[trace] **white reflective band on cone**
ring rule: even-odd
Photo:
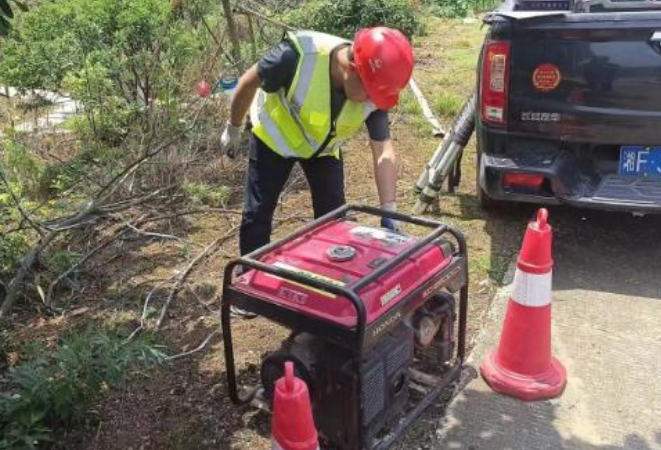
[[[517,268],[515,273],[514,282],[514,286],[511,299],[522,306],[535,307],[543,307],[551,304],[552,290],[552,271],[545,274],[529,274]]]
[[[271,450],[287,450],[280,446],[276,440],[274,439],[272,439],[272,445]],[[316,450],[320,450],[318,446]]]

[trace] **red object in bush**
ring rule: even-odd
[[[201,97],[205,98],[210,96],[212,91],[210,84],[205,80],[201,80],[201,81],[197,83],[195,89],[197,94]]]

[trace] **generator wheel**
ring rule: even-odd
[[[271,353],[263,359],[260,372],[260,376],[265,398],[271,403],[273,401],[273,397],[276,381],[284,376],[284,363],[290,361],[294,363],[294,372],[295,376],[303,380],[308,386],[311,397],[313,392],[312,385],[312,380],[310,375],[304,364],[295,356],[281,350]]]

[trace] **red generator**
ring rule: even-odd
[[[345,450],[383,450],[389,447],[458,376],[465,357],[468,286],[466,242],[460,231],[439,222],[363,206],[344,206],[281,240],[231,262],[225,269],[222,303],[222,323],[229,395],[234,403],[270,407],[275,381],[284,374],[284,361],[293,361],[296,375],[308,384],[315,422],[326,448]],[[263,356],[259,375],[262,383],[238,392],[231,326],[231,305],[253,312],[285,327],[292,332],[277,348]],[[386,217],[430,229],[429,234],[420,238],[361,224],[360,220],[370,216]],[[241,267],[243,274],[233,277],[237,266]]]

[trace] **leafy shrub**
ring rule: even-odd
[[[0,0],[0,36],[6,36],[9,32],[11,28],[11,23],[10,21],[14,16],[16,8],[12,8],[12,4],[22,11],[27,11],[27,7],[24,3],[17,0]]]
[[[14,31],[0,50],[0,78],[6,84],[25,90],[35,89],[64,90],[70,92],[73,98],[82,104],[93,138],[117,146],[124,138],[133,124],[138,123],[153,101],[176,97],[187,88],[185,77],[205,50],[205,32],[199,32],[185,14],[172,14],[170,2],[161,0],[62,0],[57,2],[40,2],[29,12],[21,15],[15,20]],[[196,10],[208,4],[208,0],[197,0],[192,3]]]
[[[431,7],[432,13],[440,17],[453,18],[462,18],[467,16],[472,9],[470,0],[429,0],[428,3]]]
[[[213,207],[226,207],[230,192],[228,186],[219,186],[215,187],[202,183],[198,183],[187,181],[182,186],[190,202],[196,205],[204,204]]]
[[[427,0],[427,3],[430,7],[431,12],[435,15],[448,18],[462,18],[468,16],[472,13],[488,11],[493,9],[500,2],[496,0]]]
[[[95,140],[114,146],[119,145],[127,134],[129,126],[137,114],[137,108],[130,102],[118,94],[112,81],[109,68],[99,63],[87,62],[81,70],[68,73],[62,82],[63,88],[84,105],[84,110],[87,118],[86,122],[79,122],[78,135],[88,141]]]
[[[72,335],[64,339],[52,353],[46,352],[38,346],[33,345],[26,348],[27,359],[8,371],[9,386],[0,395],[0,449],[11,450],[37,449],[51,440],[54,428],[81,421],[87,411],[87,407],[95,397],[109,386],[121,382],[133,367],[163,361],[164,355],[146,339],[138,340],[127,343],[118,335],[104,332],[94,332],[90,330]]]
[[[294,24],[299,28],[305,28],[324,32],[351,39],[359,28],[381,25],[397,28],[409,37],[423,33],[423,25],[413,5],[411,0],[314,0],[304,4],[301,8],[285,14],[284,21]]]
[[[3,235],[0,239],[0,294],[5,290],[10,280],[18,268],[21,261],[29,250],[29,245],[27,237],[21,233],[14,233],[7,235]]]
[[[18,196],[35,194],[38,190],[41,173],[43,169],[42,165],[32,154],[28,146],[16,140],[9,138],[0,141],[0,148],[4,150],[4,153],[0,153],[0,169],[5,170],[6,174],[10,181],[13,192]],[[4,193],[6,188],[3,183],[0,183],[0,194]]]
[[[53,274],[58,275],[72,268],[77,261],[82,255],[76,254],[66,250],[52,250],[43,254],[41,261],[46,267],[49,272]]]

